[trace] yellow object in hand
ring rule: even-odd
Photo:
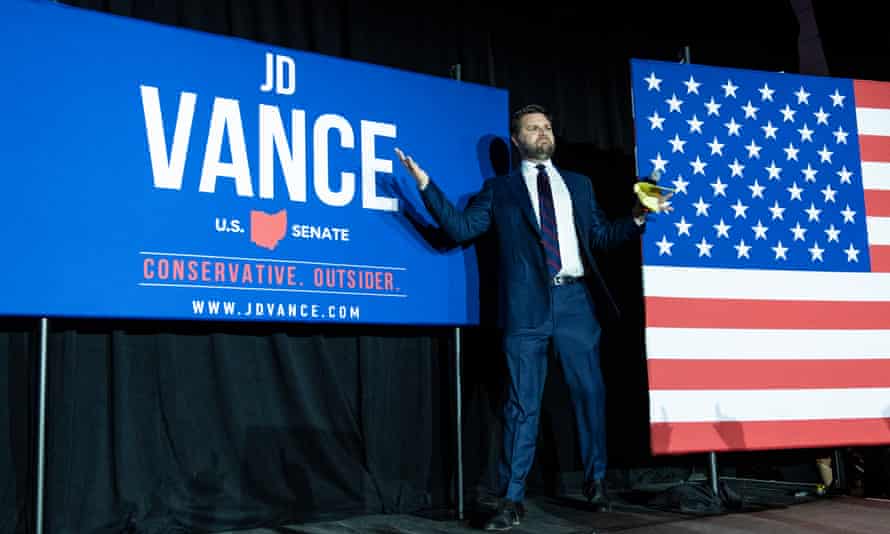
[[[658,212],[665,211],[669,204],[666,204],[667,199],[673,194],[674,190],[670,188],[663,187],[653,183],[640,181],[634,184],[634,190],[640,201],[646,208],[653,212]],[[665,194],[667,191],[669,194]]]

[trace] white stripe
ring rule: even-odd
[[[863,187],[867,190],[890,190],[890,163],[882,162],[862,162]]]
[[[827,359],[890,359],[890,330],[777,330],[648,327],[646,331],[646,350],[648,359],[674,359],[729,360],[733,359],[750,360],[779,359],[800,360]]]
[[[760,421],[871,418],[890,418],[890,388],[862,388],[855,389],[775,390],[746,390],[650,391],[650,423],[667,422]]]
[[[856,108],[856,112],[857,128],[860,135],[867,135],[890,136],[890,109],[876,108]]]
[[[874,245],[886,245],[890,244],[890,218],[886,217],[867,217],[866,220],[869,244]]]
[[[643,266],[644,296],[703,298],[717,298],[767,300],[842,301],[890,301],[890,273],[845,273],[806,271],[777,271],[655,266]]]

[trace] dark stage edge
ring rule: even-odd
[[[794,504],[770,505],[745,504],[742,511],[707,514],[660,510],[650,506],[635,505],[623,500],[607,512],[594,512],[587,508],[586,503],[571,496],[565,498],[537,497],[527,501],[528,517],[510,532],[564,534],[614,532],[668,534],[693,533],[858,533],[869,534],[890,532],[890,500],[836,496],[802,500]],[[323,534],[368,533],[383,534],[459,533],[484,532],[466,520],[425,518],[421,515],[365,515],[344,520],[285,526],[272,529],[243,530],[227,534],[245,534],[290,533]]]

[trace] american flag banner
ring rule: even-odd
[[[652,450],[654,454],[890,444],[890,83],[635,60],[631,67],[638,172],[642,176],[661,174],[659,185],[673,189],[672,212],[652,216],[643,237],[643,275]]]

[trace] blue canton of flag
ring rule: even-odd
[[[676,190],[670,204],[674,211],[653,216],[644,238],[644,263],[648,265],[835,271],[868,271],[870,264],[853,85],[849,80],[636,60],[632,62],[634,117],[637,141],[637,165],[640,176],[661,172],[660,185]]]

